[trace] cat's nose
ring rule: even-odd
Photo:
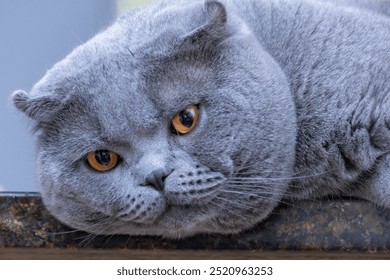
[[[166,177],[171,173],[164,169],[158,169],[149,174],[146,178],[145,181],[146,184],[149,185],[153,186],[156,190],[161,191],[163,191]]]

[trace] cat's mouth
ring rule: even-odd
[[[209,203],[217,194],[226,178],[218,172],[214,172],[204,169],[193,172],[187,173],[185,177],[182,173],[174,172],[166,178],[163,191],[159,191],[150,188],[148,191],[134,196],[130,199],[131,205],[119,210],[116,216],[117,219],[124,221],[140,224],[150,224],[154,223],[171,209],[177,207],[182,208],[197,207]]]

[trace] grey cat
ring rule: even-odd
[[[386,16],[389,6],[387,1],[373,1],[366,11],[368,1],[252,0],[191,1],[177,0],[163,2],[132,11],[121,17],[109,28],[75,50],[50,70],[33,88],[29,94],[19,90],[13,94],[14,105],[32,119],[39,134],[37,155],[39,176],[44,203],[53,215],[72,227],[99,234],[157,235],[174,238],[203,233],[237,233],[263,221],[280,202],[345,195],[367,199],[381,206],[390,207],[390,19]]]

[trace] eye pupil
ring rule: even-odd
[[[194,112],[192,110],[188,109],[187,109],[183,111],[179,114],[180,121],[185,127],[190,128],[192,125],[194,121]]]
[[[109,151],[107,150],[98,150],[100,151],[96,151],[95,156],[96,161],[103,166],[108,166],[111,162],[111,156]]]

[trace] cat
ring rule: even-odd
[[[231,234],[241,232],[266,219],[275,207],[284,202],[344,195],[366,199],[384,207],[390,206],[390,20],[382,10],[384,1],[373,2],[372,11],[364,10],[367,1],[344,1],[341,5],[335,1],[291,0],[176,0],[162,2],[133,10],[122,16],[107,29],[76,49],[63,60],[55,65],[29,92],[17,91],[12,96],[14,105],[32,119],[38,132],[37,163],[43,201],[50,212],[62,222],[72,227],[97,234],[155,235],[170,238],[180,238],[201,233]]]
[[[367,11],[365,12],[370,11],[387,16],[390,16],[390,5],[389,0],[320,0],[320,1],[332,3],[342,7],[351,8],[355,8],[364,9]]]

